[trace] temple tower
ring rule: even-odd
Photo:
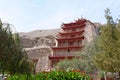
[[[50,60],[49,65],[50,69],[54,67],[58,61],[59,62],[61,60],[66,59],[64,58],[71,59],[75,57],[75,54],[74,53],[79,51],[83,48],[85,44],[89,44],[90,42],[96,34],[95,30],[96,26],[91,22],[89,20],[83,19],[79,19],[71,23],[63,23],[61,26],[62,30],[63,31],[59,32],[59,34],[56,39],[57,41],[56,46],[51,47],[52,49],[52,54],[53,55],[49,56],[49,62]]]

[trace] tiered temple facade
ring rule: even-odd
[[[75,22],[63,24],[61,26],[62,30],[63,31],[59,32],[59,36],[55,39],[57,40],[56,42],[56,46],[51,47],[52,49],[52,55],[49,56],[49,68],[52,69],[57,63],[58,62],[61,60],[66,59],[64,58],[71,59],[75,57],[75,54],[73,53],[80,51],[84,46],[86,44],[88,45],[96,35],[96,27],[93,23],[88,20],[84,19],[79,19],[75,21]]]

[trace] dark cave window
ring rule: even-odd
[[[68,52],[70,52],[69,48],[67,51]]]

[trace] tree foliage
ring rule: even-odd
[[[3,75],[5,73],[3,72],[8,72],[12,74],[19,73],[26,73],[32,70],[32,67],[30,67],[30,63],[29,63],[27,55],[25,51],[24,51],[20,42],[19,35],[16,33],[13,34],[11,28],[10,30],[10,26],[9,24],[5,24],[0,21],[0,71]]]
[[[84,71],[88,73],[92,73],[96,71],[97,69],[93,62],[93,55],[97,52],[101,50],[99,49],[97,43],[96,45],[97,41],[97,37],[96,37],[93,42],[92,41],[90,45],[86,45],[83,49],[83,50],[75,54],[78,56],[80,56],[80,58],[77,58],[70,60],[65,59],[65,60],[58,62],[57,66],[56,67],[61,70],[62,69],[63,70],[67,70],[69,68],[70,69]]]
[[[101,27],[101,33],[98,39],[98,45],[101,50],[102,51],[96,52],[98,53],[94,56],[93,60],[94,58],[94,64],[95,62],[96,66],[102,70],[106,71],[107,72],[115,72],[120,71],[120,37],[119,33],[120,35],[120,30],[117,28],[120,27],[117,22],[114,22],[112,16],[109,14],[111,14],[109,9],[106,9],[105,12],[105,16],[107,20],[107,24]]]

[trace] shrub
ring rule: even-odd
[[[62,71],[53,71],[49,72],[41,72],[33,76],[34,75],[28,75],[30,76],[23,74],[25,75],[15,75],[8,78],[8,80],[90,80],[90,76],[89,76],[86,74],[85,74],[78,72],[68,71],[70,72]]]

